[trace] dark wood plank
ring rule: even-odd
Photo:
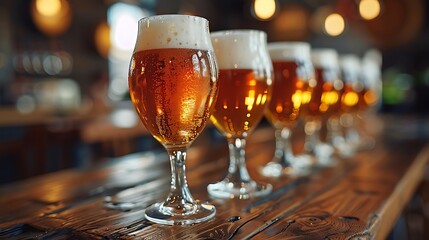
[[[222,142],[206,143],[197,143],[189,151],[187,164],[189,184],[194,198],[216,204],[217,216],[209,222],[187,226],[164,226],[151,223],[144,219],[144,209],[149,205],[164,198],[168,194],[170,177],[167,156],[164,152],[150,152],[114,159],[109,164],[85,170],[68,170],[0,187],[0,205],[5,207],[0,208],[0,238],[23,239],[36,238],[90,239],[95,238],[120,239],[316,239],[385,238],[422,178],[429,156],[429,146],[425,148],[423,142],[392,142],[381,137],[372,151],[361,152],[349,159],[341,159],[335,167],[314,170],[310,176],[298,178],[264,178],[258,174],[258,167],[270,160],[274,149],[272,128],[259,128],[248,141],[247,153],[249,172],[257,181],[270,182],[275,190],[266,197],[249,200],[217,200],[208,198],[206,184],[221,180],[226,173],[228,165],[226,145]],[[134,203],[134,208],[108,208],[108,199]]]

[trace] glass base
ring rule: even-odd
[[[272,192],[272,184],[261,184],[254,181],[237,183],[233,183],[226,180],[222,181],[214,184],[209,184],[207,188],[209,195],[215,198],[226,199],[235,199],[233,198],[242,199],[247,199],[264,196]]]
[[[117,202],[106,200],[105,200],[103,204],[106,207],[110,209],[113,209],[126,212],[140,207],[143,207],[142,204],[139,204],[131,202]]]
[[[362,137],[357,147],[356,146],[357,151],[365,151],[374,149],[375,145],[375,139],[371,137]]]
[[[298,155],[293,157],[293,159],[290,164],[287,164],[283,161],[278,162],[278,159],[274,159],[259,169],[262,176],[269,177],[275,177],[288,176],[295,177],[306,176],[310,174],[311,168],[315,161],[311,155],[304,154]]]
[[[155,223],[169,225],[186,225],[198,223],[210,220],[214,217],[216,213],[216,209],[214,205],[207,203],[200,204],[196,204],[192,206],[191,210],[180,211],[180,213],[174,212],[177,210],[170,207],[166,207],[163,203],[157,203],[148,207],[145,211],[145,218],[150,221]]]
[[[334,156],[334,151],[335,151],[334,147],[329,144],[325,143],[319,143],[315,146],[314,150],[316,157],[316,161],[317,161],[316,165],[322,167],[330,167],[336,165],[336,160]]]
[[[345,143],[344,144],[340,144],[336,145],[336,151],[338,156],[342,158],[349,158],[356,154],[357,148],[353,144]]]

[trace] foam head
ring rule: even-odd
[[[327,48],[320,48],[316,49],[312,49],[311,53],[311,57],[313,64],[316,68],[322,68],[338,70],[339,69],[338,60],[338,54],[336,50],[335,49]]]
[[[267,37],[265,32],[256,30],[228,30],[226,31],[213,32],[211,35],[213,45],[219,68],[222,69],[259,69],[264,66],[272,67],[270,58],[269,57],[266,46]]]
[[[137,40],[136,43],[135,52],[150,49],[173,48],[184,48],[206,50],[212,50],[213,48],[211,42],[208,24],[207,20],[201,17],[184,15],[159,15],[155,16],[139,19]]]
[[[305,42],[274,42],[268,44],[268,49],[270,56],[273,61],[304,61],[309,60],[311,59],[310,50],[311,49],[310,44],[309,44]]]
[[[362,75],[364,82],[365,86],[370,89],[378,88],[381,83],[382,75],[381,68],[376,61],[368,61],[368,60],[364,58],[364,61],[362,61]]]
[[[361,67],[360,58],[357,56],[353,54],[347,54],[345,55],[341,55],[339,59],[341,69],[344,74],[344,79],[346,82],[351,81],[355,81],[359,80],[361,71]]]

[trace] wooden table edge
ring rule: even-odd
[[[372,213],[368,220],[368,224],[366,230],[359,236],[371,236],[371,239],[386,239],[402,211],[405,205],[409,202],[422,179],[425,173],[429,159],[429,144],[427,144],[418,154],[410,167],[401,179],[390,196],[377,212]]]

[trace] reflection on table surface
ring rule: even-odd
[[[188,152],[187,175],[195,199],[212,202],[218,210],[214,220],[189,227],[177,226],[168,227],[150,223],[143,218],[145,207],[164,198],[169,189],[169,164],[165,151],[148,151],[111,159],[103,164],[86,169],[72,169],[5,185],[0,188],[0,205],[9,207],[0,209],[0,237],[9,238],[53,237],[70,238],[114,238],[127,239],[138,238],[249,239],[285,239],[299,237],[310,239],[362,237],[384,239],[392,229],[398,217],[411,216],[403,213],[403,209],[415,209],[416,205],[407,204],[411,198],[428,203],[424,193],[428,188],[428,178],[424,176],[429,155],[429,150],[424,139],[408,139],[392,138],[390,133],[378,127],[375,149],[360,152],[347,159],[341,159],[334,167],[314,168],[309,176],[293,178],[288,177],[266,178],[259,175],[258,168],[270,160],[274,150],[274,130],[267,126],[261,126],[249,137],[247,153],[249,173],[254,179],[273,184],[273,193],[265,197],[248,200],[217,200],[208,198],[206,187],[208,183],[219,181],[228,167],[226,142],[218,141],[218,136],[212,136],[207,140],[216,142],[197,142]],[[130,202],[135,204],[133,208],[108,208],[105,204],[109,198],[119,202]],[[374,121],[384,125],[384,129],[391,130],[389,120],[376,118]],[[298,152],[302,135],[295,140]],[[420,234],[426,234],[424,229],[420,228]]]

